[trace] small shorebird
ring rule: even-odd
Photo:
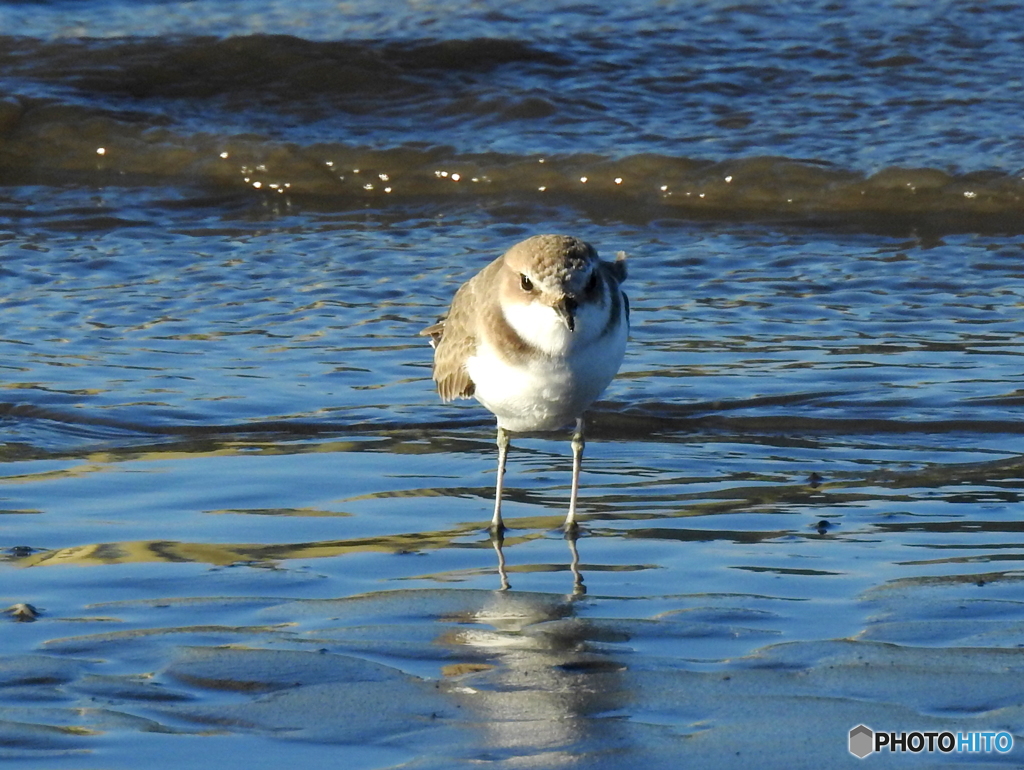
[[[584,439],[584,411],[602,393],[622,364],[629,328],[629,305],[619,285],[626,279],[625,254],[620,253],[615,263],[601,260],[592,246],[578,239],[561,235],[538,235],[516,244],[459,288],[444,319],[422,331],[435,348],[433,374],[442,401],[474,397],[497,417],[498,464],[492,532],[500,535],[504,529],[501,514],[503,480],[509,443],[509,432],[557,430],[574,422],[572,479],[569,510],[564,524],[567,532],[576,529],[576,507]]]

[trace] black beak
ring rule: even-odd
[[[566,296],[554,306],[556,312],[566,325],[570,332],[574,332],[575,328],[575,316],[578,306],[577,300],[570,296]]]

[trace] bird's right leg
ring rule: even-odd
[[[510,440],[506,430],[499,426],[497,430],[498,463],[495,494],[495,504],[493,516],[490,528],[491,532],[499,534],[504,532],[505,528],[501,514],[501,506],[503,487],[503,479],[505,471],[506,461]]]

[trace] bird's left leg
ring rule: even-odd
[[[569,510],[563,528],[568,532],[574,531],[577,527],[576,516],[576,510],[583,450],[585,445],[584,432],[584,419],[581,415],[577,420],[572,440],[573,462],[570,501]]]

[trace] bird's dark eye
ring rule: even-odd
[[[586,285],[585,290],[587,293],[591,293],[597,288],[598,278],[597,271],[593,271]]]
[[[521,274],[520,279],[520,284],[523,291],[527,292],[531,292],[534,288],[533,283],[529,277],[525,274]]]

